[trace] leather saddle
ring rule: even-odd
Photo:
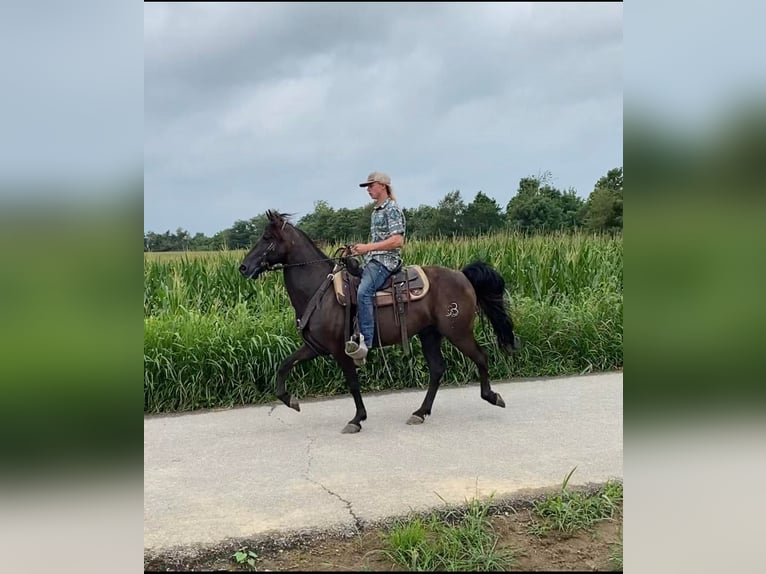
[[[421,267],[417,265],[403,267],[392,275],[376,293],[374,304],[374,311],[377,315],[378,308],[394,306],[394,320],[400,327],[402,345],[406,356],[410,353],[409,337],[407,331],[407,325],[406,316],[409,303],[423,298],[428,292],[430,285],[428,278]],[[347,341],[350,335],[352,319],[351,314],[351,307],[357,305],[357,292],[361,277],[350,273],[346,268],[333,275],[334,290],[338,303],[346,308],[345,337]]]
[[[375,306],[380,307],[390,306],[397,302],[395,290],[400,288],[405,297],[405,302],[411,302],[423,298],[429,290],[430,283],[422,268],[418,265],[411,265],[402,268],[391,276],[376,293]],[[336,273],[333,278],[334,291],[339,304],[343,306],[347,305],[349,297],[349,292],[352,306],[357,304],[357,291],[361,278],[348,273],[345,269]]]

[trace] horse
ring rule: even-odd
[[[487,356],[479,346],[473,334],[473,325],[479,309],[487,316],[496,336],[498,346],[502,351],[511,352],[519,348],[521,342],[514,332],[514,323],[504,304],[505,281],[492,266],[476,260],[458,271],[437,265],[421,267],[430,284],[427,293],[421,299],[407,302],[406,325],[397,325],[393,313],[376,313],[376,339],[371,347],[384,347],[402,343],[402,332],[405,341],[417,334],[429,369],[430,383],[422,405],[406,420],[407,424],[422,424],[432,411],[433,403],[446,367],[441,350],[441,342],[444,337],[476,364],[479,373],[481,398],[492,405],[505,408],[505,401],[492,388],[489,380]],[[239,268],[244,279],[256,279],[265,272],[282,269],[286,289],[297,318],[296,322],[304,343],[283,361],[277,371],[276,396],[288,407],[300,412],[299,402],[287,392],[285,383],[291,369],[300,362],[329,354],[342,370],[356,407],[355,416],[342,429],[341,433],[356,433],[362,430],[361,423],[368,418],[361,394],[356,361],[346,353],[347,313],[329,287],[339,269],[340,257],[328,257],[307,234],[289,221],[289,214],[268,210],[266,214],[267,222],[261,237],[245,256]]]

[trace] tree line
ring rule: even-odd
[[[610,170],[597,181],[587,200],[578,197],[573,189],[563,191],[551,185],[551,172],[522,178],[516,193],[503,208],[480,190],[471,202],[466,203],[459,190],[448,192],[435,206],[421,205],[416,208],[403,208],[407,224],[407,236],[425,239],[439,237],[474,236],[507,230],[529,233],[546,233],[556,231],[587,231],[613,233],[622,231],[623,193],[623,167]],[[231,227],[218,232],[210,238],[199,232],[193,236],[182,228],[160,234],[150,231],[144,234],[144,251],[198,251],[228,249],[246,249],[253,245],[261,235],[267,221],[265,213],[246,220],[238,220]],[[333,209],[326,200],[315,201],[314,210],[295,224],[317,242],[332,244],[369,240],[370,217],[374,202],[354,209]]]

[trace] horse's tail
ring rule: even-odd
[[[498,346],[502,349],[519,349],[521,345],[519,339],[514,333],[514,325],[512,319],[506,310],[504,297],[505,291],[505,282],[502,276],[491,266],[481,261],[475,261],[463,267],[462,272],[468,279],[475,291],[480,309],[488,318],[497,337]]]

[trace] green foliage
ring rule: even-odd
[[[281,273],[269,273],[254,281],[244,280],[237,270],[245,251],[212,253],[205,256],[146,254],[144,270],[144,412],[166,412],[270,402],[274,400],[275,375],[282,361],[301,344]],[[489,357],[492,378],[551,376],[609,370],[622,367],[622,237],[574,234],[531,237],[507,232],[469,239],[411,240],[403,250],[405,262],[423,265],[437,264],[457,269],[478,257],[493,265],[506,280],[508,307],[525,348],[511,357],[498,350],[487,321],[476,320],[473,333]],[[360,375],[366,392],[427,387],[429,376],[418,338],[412,338],[413,354],[406,358],[400,346],[388,347],[384,353],[372,353]],[[297,397],[342,395],[348,391],[341,371],[330,358],[317,358],[294,368],[286,384]],[[445,386],[477,380],[476,366],[447,342],[442,347],[448,368],[443,379]]]
[[[268,221],[264,213],[248,220],[239,220],[235,222],[232,228],[225,230],[223,234],[224,241],[229,249],[246,249],[255,243],[262,234]]]
[[[242,565],[247,564],[251,569],[255,569],[256,562],[258,558],[257,554],[251,550],[246,550],[245,548],[241,548],[241,549],[234,553],[232,557],[238,565]]]
[[[522,178],[517,194],[508,203],[506,207],[506,217],[507,225],[512,229],[524,232],[545,232],[577,229],[580,224],[583,202],[572,189],[563,193],[547,183],[551,175],[547,173],[539,177],[532,177]]]
[[[463,217],[466,207],[459,190],[455,190],[446,194],[444,198],[437,204],[433,222],[431,223],[433,231],[439,236],[444,237],[461,236],[467,231]]]
[[[623,571],[623,543],[622,539],[613,545],[612,545],[610,553],[610,563],[614,571]]]
[[[488,516],[490,501],[482,502],[474,499],[469,504],[467,511],[460,521],[455,524],[448,523],[433,513],[424,519],[417,517],[403,521],[397,521],[386,535],[384,554],[396,564],[408,571],[505,571],[513,564],[513,554],[509,548],[497,548],[498,537],[492,529]]]
[[[621,168],[612,170],[598,181],[585,206],[583,219],[585,227],[589,230],[596,231],[602,230],[610,232],[622,230],[623,224],[623,170]]]
[[[450,238],[465,236],[473,237],[506,229],[531,233],[544,233],[563,230],[572,231],[586,226],[591,232],[622,230],[622,167],[608,171],[607,175],[599,179],[586,204],[573,189],[562,191],[550,186],[551,173],[547,172],[540,175],[521,178],[516,195],[510,199],[503,211],[498,203],[480,190],[472,202],[466,205],[459,190],[449,191],[435,206],[421,205],[416,208],[402,208],[407,221],[407,239]],[[144,234],[144,250],[152,252],[229,249],[246,249],[254,243],[261,234],[266,222],[266,214],[261,214],[248,220],[238,220],[230,228],[217,232],[211,239],[199,232],[192,238],[187,231],[180,228],[173,234],[168,231],[161,235],[150,231]],[[295,224],[320,244],[365,242],[369,240],[370,215],[375,202],[353,209],[343,208],[335,210],[326,200],[317,200],[314,205],[314,211],[303,217]]]
[[[534,512],[540,518],[542,522],[534,522],[530,528],[530,532],[537,535],[541,535],[552,530],[567,534],[571,534],[577,530],[590,528],[596,521],[613,518],[618,511],[623,500],[623,487],[620,481],[608,481],[604,487],[594,494],[574,491],[567,489],[568,482],[576,469],[575,466],[565,479],[560,492],[545,497],[541,500],[534,503]]]
[[[436,218],[436,208],[426,205],[421,205],[413,209],[403,208],[403,212],[406,220],[407,242],[411,241],[415,238],[421,239],[438,236],[438,230],[435,226]]]
[[[478,235],[495,232],[504,228],[504,220],[499,206],[495,200],[486,196],[483,192],[479,191],[474,200],[466,208],[463,217],[464,227],[470,235]]]
[[[373,201],[364,206],[354,209],[343,208],[336,211],[324,200],[316,201],[314,211],[301,218],[296,225],[318,243],[352,243],[369,240],[370,216],[373,207]]]
[[[245,249],[252,245],[262,233],[267,220],[264,213],[249,220],[237,220],[232,227],[216,234],[211,239],[201,233],[197,233],[193,238],[187,231],[179,227],[173,235],[168,231],[162,234],[158,234],[150,231],[144,235],[144,252],[194,251],[208,251],[226,248],[231,249]]]

